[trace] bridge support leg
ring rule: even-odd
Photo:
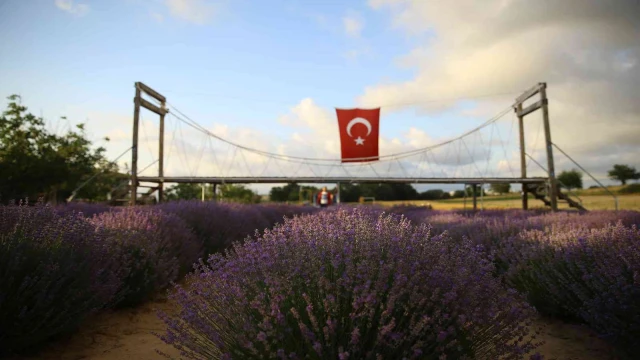
[[[138,150],[138,131],[139,125],[140,103],[141,92],[140,88],[136,85],[136,91],[134,101],[133,131],[132,148],[131,178],[130,199],[130,205],[136,205],[137,195],[137,187],[138,183],[137,176]]]
[[[477,184],[473,184],[472,186],[473,202],[473,210],[474,212],[477,211]]]
[[[520,149],[521,176],[521,178],[525,179],[527,175],[526,162],[525,142],[523,117],[521,114],[523,107],[522,103],[519,103],[515,110],[518,115]],[[521,188],[522,206],[523,211],[528,209],[528,195],[527,191],[526,184],[523,183]]]
[[[161,108],[164,112],[160,115],[159,132],[159,153],[158,174],[159,178],[158,191],[158,202],[161,203],[164,201],[164,147],[164,137],[165,113],[166,107],[165,102],[162,101]]]
[[[212,185],[213,196],[213,200],[214,202],[217,201],[217,185],[218,184],[214,183]]]
[[[546,83],[541,87],[540,92],[542,104],[543,119],[544,125],[545,137],[547,154],[549,185],[549,194],[552,211],[558,211],[557,200],[557,194],[558,190],[555,175],[553,152],[550,129],[548,105],[548,100],[546,94]]]

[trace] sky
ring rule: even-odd
[[[616,162],[640,168],[640,29],[639,0],[539,0],[534,2],[517,0],[458,1],[384,0],[354,1],[321,0],[0,0],[0,105],[4,108],[6,96],[17,93],[32,113],[44,117],[51,131],[62,132],[79,123],[85,123],[92,141],[107,148],[107,156],[114,159],[131,146],[134,83],[139,80],[166,96],[172,112],[166,123],[165,175],[199,176],[300,175],[445,177],[520,176],[516,119],[510,107],[517,96],[539,82],[547,82],[552,140],[599,180],[608,185],[607,172]],[[339,160],[340,148],[335,107],[381,107],[380,150],[381,156],[432,146],[461,135],[501,113],[502,118],[467,137],[402,160],[352,167],[308,165],[273,160],[233,147],[189,128],[173,116],[177,110],[213,133],[240,145],[280,154]],[[542,177],[546,163],[540,110],[524,119],[529,175]],[[143,176],[157,173],[158,116],[142,111],[139,170]],[[575,167],[562,154],[554,153],[557,172]],[[117,161],[123,166],[132,164],[129,153]],[[251,186],[264,194],[269,186]],[[585,174],[585,186],[594,184]]]

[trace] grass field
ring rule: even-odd
[[[464,199],[453,199],[433,201],[426,201],[422,200],[412,201],[376,201],[376,203],[385,206],[390,206],[403,204],[420,205],[430,204],[434,209],[439,210],[466,209],[471,209],[473,206],[471,198],[466,198],[466,206]],[[521,198],[516,194],[508,196],[486,196],[482,199],[478,197],[478,209],[498,209],[521,208]],[[615,210],[615,205],[613,197],[608,195],[595,194],[591,194],[587,191],[583,191],[582,194],[578,193],[584,207],[589,210]],[[629,195],[617,195],[618,199],[618,209],[623,210],[633,210],[640,211],[640,194],[633,194]],[[532,197],[529,197],[529,209],[540,208],[546,207],[542,202]],[[568,205],[563,201],[559,201],[559,209],[569,209]]]

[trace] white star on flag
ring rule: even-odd
[[[365,140],[366,139],[362,139],[359,135],[355,140],[356,145],[363,145]]]

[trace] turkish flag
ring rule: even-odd
[[[338,121],[341,145],[342,162],[363,162],[379,160],[378,148],[380,108],[372,109],[357,109],[336,109]]]

